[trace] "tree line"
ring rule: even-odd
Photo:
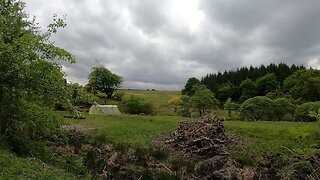
[[[221,72],[208,74],[202,78],[200,82],[208,87],[211,91],[215,93],[218,100],[224,102],[230,97],[235,101],[243,102],[247,99],[258,95],[263,96],[270,92],[272,92],[275,90],[282,90],[285,79],[295,72],[299,70],[303,70],[307,69],[303,66],[292,65],[290,66],[284,63],[276,64],[272,63],[266,66],[262,65],[259,67],[242,67],[235,70],[225,71],[222,74]]]
[[[290,120],[294,119],[300,121],[313,121],[317,119],[309,116],[310,113],[318,113],[320,97],[320,70],[311,69],[307,69],[303,66],[292,65],[291,67],[283,63],[277,65],[271,64],[266,67],[263,65],[259,67],[243,67],[234,71],[225,71],[223,74],[219,72],[215,74],[210,74],[199,80],[193,77],[188,79],[185,86],[181,93],[189,97],[193,97],[198,87],[203,85],[210,89],[214,95],[214,99],[218,99],[220,108],[225,108],[230,116],[232,110],[237,110],[240,114],[240,118],[250,120]]]

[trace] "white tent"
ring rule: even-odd
[[[118,108],[117,105],[104,105],[94,104],[96,105],[92,105],[89,110],[89,114],[97,114],[114,115],[120,115],[121,113]]]

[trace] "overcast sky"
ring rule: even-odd
[[[74,54],[78,60],[76,64],[62,63],[63,69],[67,74],[67,80],[84,84],[93,66],[102,65],[124,78],[124,88],[175,90],[181,89],[188,78],[193,76],[199,78],[209,73],[233,69],[244,66],[284,62],[288,64],[304,65],[308,67],[320,68],[320,1],[314,0],[178,0],[26,0],[26,10],[28,14],[35,16],[41,27],[46,27],[52,20],[53,13],[59,16],[66,15],[68,26],[55,35],[54,39],[57,45],[64,48]]]

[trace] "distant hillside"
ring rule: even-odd
[[[181,95],[180,91],[154,91],[148,90],[150,91],[144,90],[120,90],[125,93],[125,97],[129,97],[130,95],[134,95],[139,96],[145,99],[145,100],[154,104],[156,113],[159,115],[174,115],[173,109],[169,107],[168,102],[172,97],[180,96]]]

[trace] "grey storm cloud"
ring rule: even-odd
[[[272,0],[268,1],[260,0],[255,1],[247,0],[166,0],[162,1],[152,0],[62,0],[26,0],[26,10],[28,14],[35,16],[41,27],[45,27],[51,22],[53,13],[60,16],[66,15],[67,27],[58,32],[53,39],[57,45],[73,53],[77,59],[77,64],[61,63],[69,81],[85,84],[92,67],[102,65],[124,78],[124,88],[151,88],[167,90],[177,90],[182,88],[188,78],[193,76],[199,78],[209,73],[233,69],[244,66],[284,62],[288,64],[297,64],[320,69],[320,17],[320,3],[316,0],[301,1],[297,0]]]

